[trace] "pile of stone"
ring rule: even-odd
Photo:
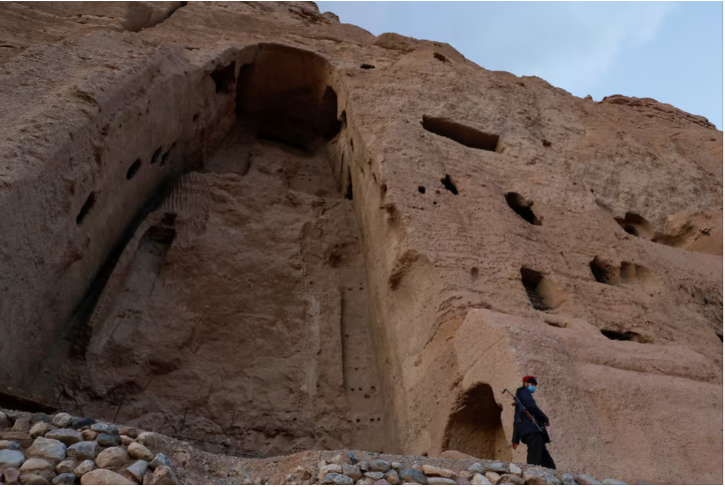
[[[44,413],[26,413],[10,411],[0,412],[0,483],[10,484],[36,485],[40,484],[69,485],[80,483],[84,485],[140,484],[147,485],[166,485],[178,483],[171,461],[162,453],[154,454],[151,450],[155,444],[155,434],[132,427],[117,426],[98,422],[90,418],[77,418],[63,412],[50,416]]]
[[[622,485],[625,483],[615,479],[606,479],[601,483],[588,475],[564,473],[541,467],[496,461],[483,461],[474,463],[465,471],[456,472],[448,469],[427,465],[414,464],[408,468],[397,462],[388,462],[382,459],[376,459],[369,461],[356,461],[352,455],[338,454],[332,458],[332,463],[322,460],[316,469],[299,466],[287,476],[286,483],[290,484],[353,485],[530,485]]]

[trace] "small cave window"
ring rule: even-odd
[[[460,395],[452,413],[449,417],[444,436],[442,450],[455,450],[479,458],[493,458],[507,461],[511,461],[511,454],[501,420],[502,407],[496,403],[491,385],[480,383]]]
[[[235,76],[235,72],[236,62],[232,62],[225,66],[219,66],[211,75],[216,87],[216,93],[221,93],[226,94],[231,93],[234,91],[236,79]]]
[[[541,291],[540,287],[544,280],[544,276],[539,272],[525,268],[521,268],[521,279],[527,295],[533,307],[538,310],[545,311],[552,309],[545,303],[545,297]]]
[[[76,221],[77,225],[81,225],[84,220],[88,214],[95,204],[96,200],[95,192],[91,192],[87,198],[84,204],[76,217]]]
[[[643,336],[635,332],[628,331],[624,332],[619,332],[619,331],[603,329],[599,331],[606,337],[611,340],[622,341],[632,341],[640,343],[650,343],[650,340]]]
[[[367,70],[370,69],[374,69],[375,67],[375,66],[370,64],[364,63],[360,65],[360,68],[363,69]]]
[[[722,344],[723,340],[723,333],[721,332],[716,332],[717,335],[721,342]]]
[[[597,255],[590,263],[590,269],[597,282],[603,283],[604,284],[615,285],[619,283],[618,274],[617,270],[613,267],[602,260]]]
[[[126,175],[126,179],[129,180],[133,179],[137,174],[141,166],[141,160],[137,159],[129,168],[127,171]]]
[[[443,55],[439,53],[435,52],[437,53],[434,53],[434,58],[442,62],[446,62],[447,60],[447,58]]]
[[[441,178],[441,182],[445,188],[446,189],[455,195],[459,195],[459,192],[450,175],[446,174],[444,178]]]
[[[646,219],[635,213],[630,212],[626,213],[624,218],[615,218],[615,220],[625,232],[631,235],[641,237],[649,240],[653,238],[654,234],[654,231],[651,225]]]
[[[478,267],[472,267],[470,271],[471,278],[476,281],[479,277],[480,272],[479,271]]]
[[[547,148],[551,147],[552,143],[548,140],[547,139],[543,139],[542,142],[543,146]]]
[[[495,152],[499,151],[499,136],[486,133],[468,126],[443,118],[424,116],[421,123],[424,129],[437,135],[448,138],[468,147]]]
[[[509,192],[504,196],[509,207],[521,217],[530,224],[539,226],[543,223],[532,210],[533,202],[527,200],[517,193],[513,192]]]
[[[162,155],[160,166],[164,166],[168,161],[172,153],[176,146],[176,142],[174,142],[168,150]]]
[[[423,185],[419,186],[418,185],[418,189],[419,193],[424,194],[425,194],[426,190],[425,186],[421,186]]]
[[[150,162],[152,165],[158,162],[159,156],[160,156],[162,151],[162,147],[159,147],[153,154]]]

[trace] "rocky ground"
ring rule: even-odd
[[[600,482],[590,476],[513,463],[479,459],[453,451],[446,452],[439,458],[391,455],[360,451],[309,451],[287,456],[267,458],[244,458],[214,454],[195,449],[187,443],[162,435],[132,427],[102,423],[90,418],[81,418],[62,412],[52,415],[0,409],[0,484],[104,485],[129,484],[157,485],[204,484],[398,485],[596,485]],[[617,479],[606,479],[601,483],[607,485],[625,484]]]

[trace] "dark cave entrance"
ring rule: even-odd
[[[455,450],[479,458],[511,461],[511,454],[501,421],[502,407],[495,402],[492,388],[487,384],[478,384],[467,391],[461,394],[453,412],[449,418],[443,442],[443,450]]]

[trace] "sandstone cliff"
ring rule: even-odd
[[[0,229],[0,384],[41,395],[71,413],[135,425],[184,439],[213,452],[275,454],[342,447],[419,455],[456,450],[478,457],[523,462],[526,453],[509,449],[513,410],[500,391],[517,385],[524,374],[535,374],[542,385],[536,399],[552,419],[552,454],[563,469],[633,481],[719,483],[722,477],[722,133],[706,120],[653,100],[611,96],[599,103],[575,97],[539,79],[489,71],[470,62],[448,45],[387,34],[376,37],[317,9],[313,3],[198,2],[0,3]]]

